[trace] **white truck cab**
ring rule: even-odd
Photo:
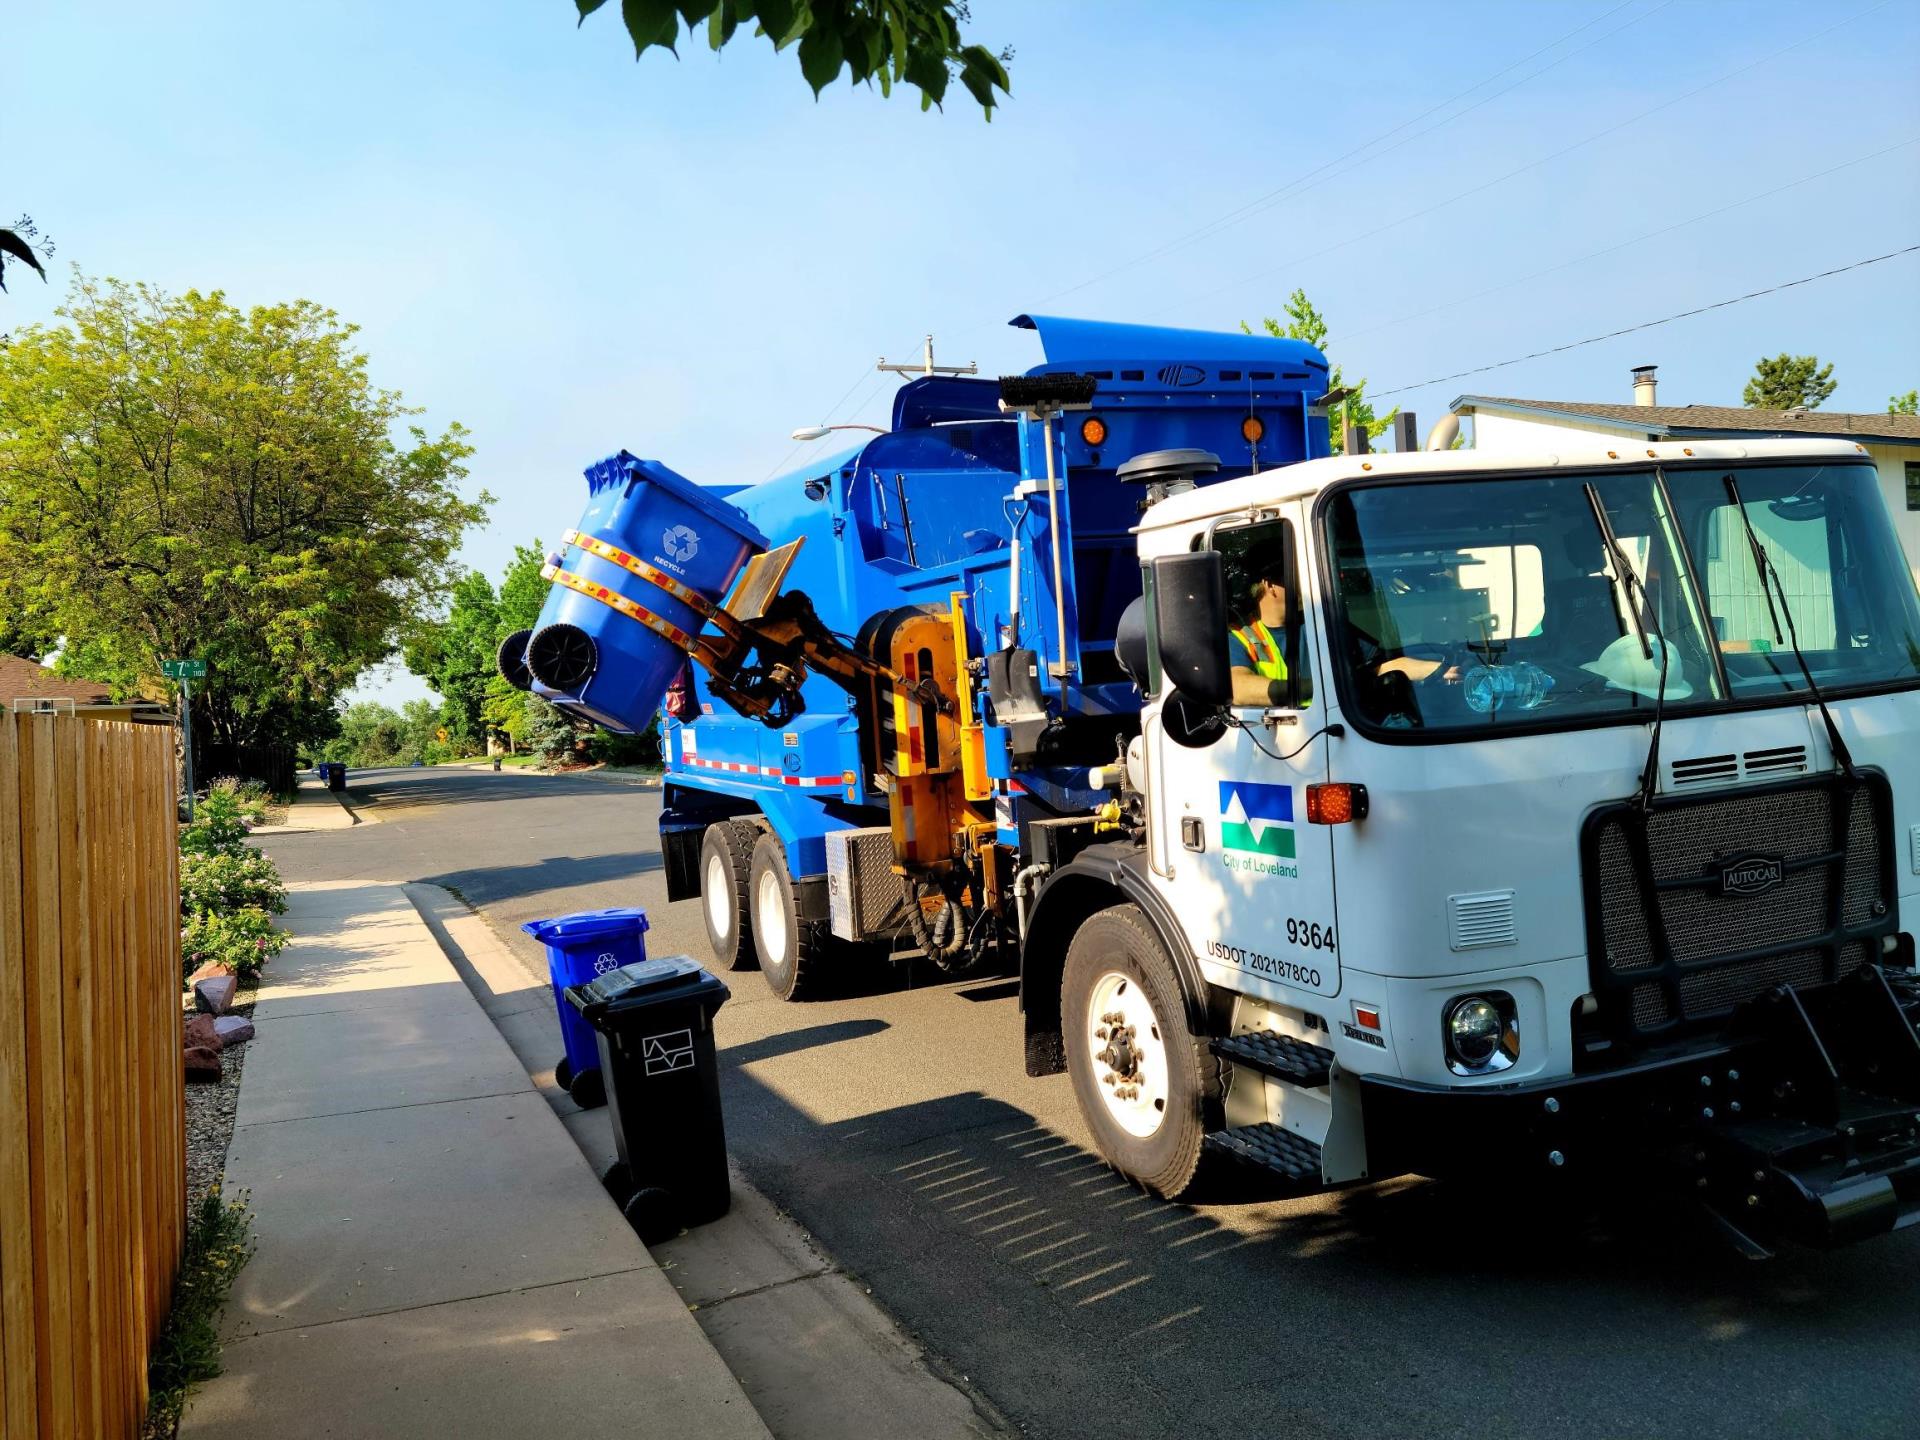
[[[1775,1233],[1828,1244],[1900,1225],[1920,1214],[1920,1049],[1911,1024],[1915,929],[1920,929],[1920,604],[1867,455],[1848,442],[1679,443],[1568,455],[1389,454],[1327,458],[1177,493],[1148,508],[1137,531],[1145,580],[1141,731],[1120,782],[1144,830],[1144,878],[1159,903],[1091,916],[1070,935],[1059,1020],[1065,1059],[1102,1147],[1117,1165],[1167,1193],[1182,1193],[1210,1148],[1310,1187],[1490,1165],[1574,1176],[1599,1164],[1639,1163],[1705,1200],[1745,1247]],[[1226,635],[1261,584],[1281,585],[1288,605],[1265,704],[1246,705],[1247,652]],[[1173,971],[1204,986],[1199,1003],[1134,963],[1123,921],[1165,947],[1170,920],[1180,938]]]

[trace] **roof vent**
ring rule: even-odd
[[[1657,382],[1656,377],[1657,365],[1642,365],[1631,368],[1634,402],[1637,406],[1650,407],[1656,405]]]

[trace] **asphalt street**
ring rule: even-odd
[[[1258,1199],[1197,1208],[1165,1204],[1129,1188],[1090,1154],[1065,1077],[1027,1078],[1012,987],[992,976],[958,979],[933,971],[864,976],[838,999],[782,1004],[753,972],[726,975],[733,997],[717,1018],[729,1147],[754,1182],[801,1221],[911,1331],[1032,1435],[1160,1436],[1889,1436],[1915,1433],[1920,1398],[1920,1229],[1827,1255],[1797,1251],[1762,1265],[1740,1260],[1624,1176],[1603,1191],[1554,1198],[1517,1192],[1492,1174],[1485,1186],[1401,1180],[1307,1200]],[[454,889],[524,955],[540,959],[521,922],[611,904],[647,908],[650,953],[708,956],[696,903],[666,904],[655,827],[660,792],[622,779],[437,769],[356,774],[348,798],[378,824],[278,838],[271,847],[289,880],[424,881]]]

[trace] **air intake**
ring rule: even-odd
[[[1514,890],[1451,895],[1448,899],[1450,946],[1455,951],[1514,944],[1517,938],[1514,914]]]
[[[1807,750],[1804,745],[1747,751],[1743,757],[1743,769],[1746,776],[1755,778],[1786,774],[1804,773],[1808,768]]]
[[[1734,754],[1725,754],[1674,760],[1671,767],[1672,784],[1676,787],[1727,782],[1737,780],[1740,775],[1740,761]]]

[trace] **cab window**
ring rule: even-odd
[[[1228,649],[1235,676],[1235,704],[1244,706],[1277,704],[1296,709],[1311,704],[1312,684],[1302,642],[1302,609],[1295,537],[1290,521],[1276,518],[1238,526],[1223,526],[1214,532],[1212,547],[1222,556],[1229,621]]]

